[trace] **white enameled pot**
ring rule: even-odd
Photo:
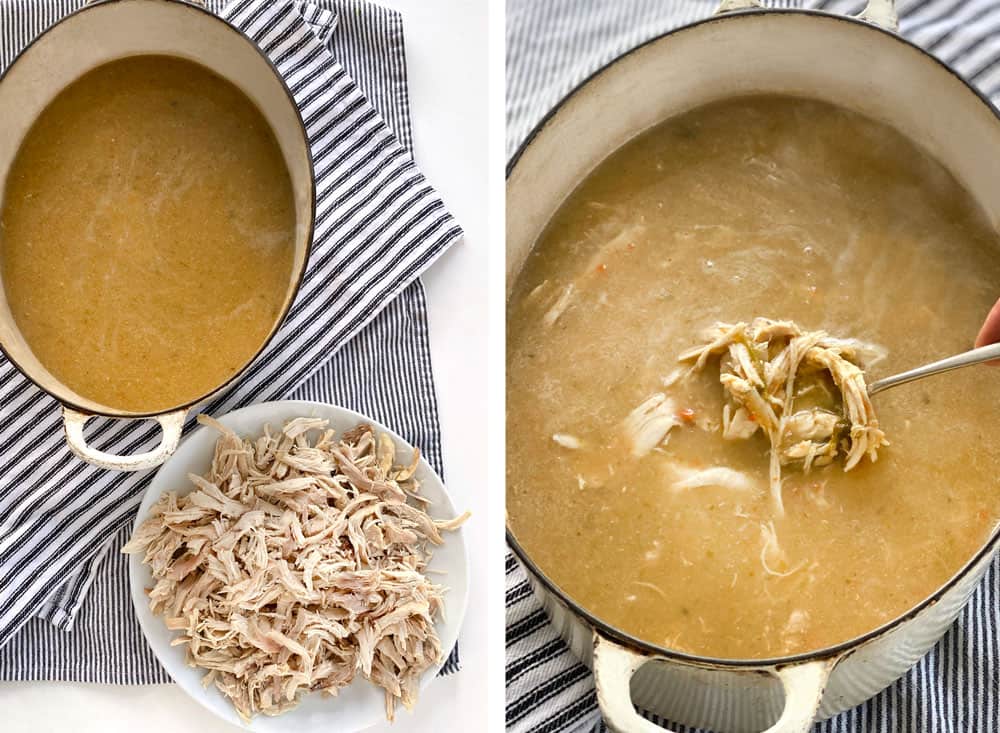
[[[945,64],[895,34],[896,18],[891,0],[873,0],[859,19],[812,11],[758,8],[748,0],[727,0],[714,17],[660,36],[614,61],[579,86],[533,132],[509,164],[507,176],[507,292],[548,220],[575,186],[608,155],[641,132],[674,115],[717,100],[755,93],[778,93],[822,100],[854,110],[893,126],[940,160],[972,194],[996,229],[1000,217],[1000,116],[989,103]],[[578,657],[593,668],[599,704],[608,726],[616,732],[663,732],[636,712],[636,706],[670,720],[723,733],[807,733],[814,722],[860,704],[897,679],[935,644],[959,613],[987,569],[1000,542],[997,532],[955,577],[910,612],[863,636],[832,648],[793,657],[739,661],[697,657],[649,644],[611,627],[578,605],[547,578],[508,530],[508,542],[526,568],[533,589],[557,629]]]
[[[0,79],[0,196],[21,141],[44,108],[60,91],[89,70],[113,60],[144,54],[170,55],[194,61],[235,84],[257,105],[273,132],[284,157],[292,185],[296,213],[295,250],[292,272],[280,312],[258,354],[278,329],[292,303],[305,269],[315,218],[315,184],[307,134],[290,90],[266,56],[247,36],[200,5],[179,0],[105,0],[87,5],[58,22],[24,49]],[[27,377],[62,403],[66,438],[71,449],[84,461],[113,470],[140,470],[159,465],[176,450],[188,410],[222,392],[251,364],[252,358],[224,383],[183,405],[155,413],[135,413],[94,402],[78,394],[59,381],[36,358],[18,330],[0,286],[0,348]],[[119,457],[88,446],[84,436],[84,423],[96,415],[128,419],[156,419],[164,431],[159,445],[150,452]]]

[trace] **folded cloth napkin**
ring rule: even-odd
[[[426,338],[425,310],[418,275],[461,236],[461,230],[411,158],[401,21],[398,14],[360,0],[303,3],[239,0],[226,6],[208,5],[248,35],[270,56],[298,102],[309,135],[317,182],[317,221],[309,263],[296,301],[273,342],[232,389],[201,410],[216,415],[253,402],[295,396],[341,401],[385,420],[422,448],[440,471],[438,428]],[[122,569],[120,561],[98,559],[131,524],[150,475],[107,472],[82,463],[68,451],[61,436],[59,405],[22,376],[8,361],[0,359],[0,647],[36,614],[68,630],[100,568]],[[5,65],[38,33],[84,3],[80,0],[9,1],[0,3],[0,60]],[[156,443],[158,431],[144,423],[103,422],[89,432],[96,447],[120,452],[149,449]],[[128,602],[120,592],[115,599],[125,614]],[[27,644],[24,659],[39,650]],[[352,77],[364,80],[364,93]]]
[[[507,0],[507,82],[508,154],[513,154],[530,131],[563,96],[594,71],[631,48],[670,29],[712,14],[719,0],[558,0],[542,3],[526,0]],[[937,731],[943,733],[995,733],[999,730],[1000,633],[996,614],[1000,575],[995,563],[957,622],[930,654],[902,679],[865,704],[815,727],[825,733],[856,731],[889,733]],[[562,642],[528,587],[525,573],[512,554],[506,560],[506,729],[517,732],[605,731],[596,704],[592,676]],[[995,101],[1000,94],[1000,4],[993,0],[897,0],[901,34],[944,59]],[[805,5],[844,14],[861,12],[864,0],[818,0]],[[773,6],[798,6],[803,3],[769,2]],[[677,733],[689,731],[685,726],[670,726]]]

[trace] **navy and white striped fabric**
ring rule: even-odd
[[[462,235],[458,226],[412,160],[402,27],[399,14],[362,0],[320,0],[315,3],[240,0],[222,8],[220,2],[208,5],[252,37],[275,62],[299,103],[309,133],[317,179],[317,228],[306,277],[288,319],[270,346],[234,388],[203,410],[216,415],[261,400],[290,397],[325,400],[350,407],[388,424],[423,450],[434,468],[441,470],[439,432],[428,344],[424,298],[418,275]],[[81,464],[63,446],[57,404],[0,358],[0,646],[0,679],[48,679],[135,683],[165,680],[140,638],[124,584],[125,564],[118,552],[150,475],[107,473]],[[81,0],[0,0],[0,62],[5,66],[35,35],[82,4]],[[145,426],[102,422],[87,432],[96,446],[117,451],[149,448],[153,432]],[[455,669],[458,657],[453,653],[445,670]]]
[[[719,4],[714,0],[507,0],[507,149],[510,156],[545,113],[583,79],[625,51],[672,28],[709,16]],[[868,703],[815,727],[823,733],[871,732],[876,733],[997,733],[1000,729],[1000,638],[997,626],[1000,573],[995,563],[956,625],[914,670]],[[507,730],[518,732],[603,731],[590,672],[575,659],[552,628],[527,585],[526,575],[512,554],[506,561],[506,615]],[[897,0],[901,33],[946,61],[996,102],[1000,101],[1000,3],[995,0]],[[866,5],[863,0],[807,0],[806,6],[855,15]],[[800,2],[766,2],[775,7],[802,6]],[[670,730],[687,733],[682,725]]]
[[[412,443],[426,447],[425,457],[440,473],[442,461],[422,287],[418,281],[392,302],[372,322],[290,397],[319,400],[350,407],[395,428]],[[0,681],[21,680],[54,680],[122,684],[144,684],[170,681],[144,640],[131,606],[127,580],[127,558],[118,551],[131,531],[127,526],[104,549],[90,576],[91,586],[85,597],[73,597],[81,603],[70,633],[40,618],[31,618],[0,652]],[[458,651],[456,647],[441,671],[444,675],[458,670]]]

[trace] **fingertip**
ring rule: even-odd
[[[991,310],[977,336],[975,342],[975,346],[979,347],[995,343],[1000,342],[1000,299],[994,305]]]

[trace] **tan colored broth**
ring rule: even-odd
[[[759,433],[750,441],[726,442],[718,432],[722,400],[717,365],[668,389],[661,382],[675,369],[677,353],[698,343],[698,331],[714,322],[773,317],[886,346],[889,356],[871,370],[875,378],[968,348],[1000,288],[999,240],[965,190],[937,163],[889,127],[822,103],[784,98],[758,97],[720,103],[677,117],[632,141],[599,166],[556,213],[517,279],[508,308],[507,403],[507,501],[510,526],[535,563],[571,596],[603,620],[644,639],[683,651],[729,658],[760,658],[821,648],[869,631],[917,604],[956,572],[984,542],[1000,516],[1000,445],[991,433],[1000,399],[1000,371],[977,367],[881,394],[874,400],[889,441],[879,460],[845,474],[840,463],[811,472],[788,471],[783,490],[786,516],[777,518],[767,492],[767,440]],[[668,444],[638,460],[623,447],[621,423],[632,409],[659,390],[696,412],[696,425],[673,429]],[[671,463],[727,467],[746,473],[761,487],[751,493],[713,487],[674,491],[667,478]],[[771,576],[761,568],[762,524],[772,521],[790,576]],[[564,312],[548,327],[543,322],[559,293],[572,280],[577,284]],[[556,444],[553,433],[579,438],[579,450]]]
[[[278,317],[290,284],[294,247],[295,214],[290,180],[279,147],[258,108],[233,85],[193,62],[162,56],[144,56],[115,61],[91,71],[62,91],[45,109],[24,139],[8,178],[0,222],[0,255],[5,293],[18,328],[39,360],[54,376],[82,396],[121,410],[155,411],[193,400],[224,382],[257,352]]]

